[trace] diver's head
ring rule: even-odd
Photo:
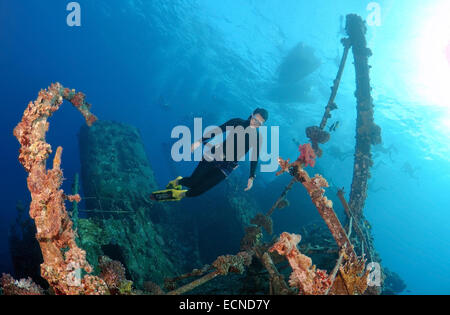
[[[255,109],[250,119],[250,127],[253,128],[257,128],[261,126],[266,122],[268,118],[268,111],[262,108],[258,108],[256,109]]]

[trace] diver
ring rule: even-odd
[[[338,128],[340,126],[340,122],[338,121],[334,122],[329,128],[329,132],[335,132]]]
[[[413,167],[410,163],[406,162],[403,165],[401,170],[411,178],[416,180],[420,180],[419,179],[416,175],[416,172],[422,168],[418,167]]]
[[[233,170],[237,168],[239,160],[252,148],[252,155],[250,167],[250,174],[248,179],[247,186],[243,191],[247,191],[252,188],[258,162],[260,149],[261,137],[257,129],[267,121],[268,117],[268,111],[262,108],[257,108],[247,120],[236,118],[230,120],[222,125],[212,132],[215,136],[219,134],[223,135],[227,131],[227,127],[237,128],[235,132],[230,133],[222,143],[212,148],[211,153],[214,157],[216,152],[222,152],[218,156],[214,158],[206,152],[204,152],[202,159],[190,177],[179,177],[169,182],[165,190],[154,192],[151,196],[151,200],[162,201],[178,201],[185,197],[196,197],[211,189],[229,176]],[[191,152],[193,152],[199,147],[214,138],[205,137],[193,143],[191,147]],[[234,145],[234,149],[232,158],[227,157],[227,141],[233,141]],[[239,137],[241,136],[245,137],[244,143],[245,147],[238,151]],[[251,133],[256,136],[256,142],[251,143]],[[234,140],[229,138],[234,136]],[[256,143],[256,148],[252,147]],[[185,190],[183,186],[189,188]]]

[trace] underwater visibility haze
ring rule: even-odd
[[[446,0],[419,1],[305,0],[78,0],[0,0],[0,55],[1,135],[0,294],[231,294],[235,295],[356,294],[450,294],[450,96],[448,92],[450,81],[450,3]],[[227,136],[225,144],[202,133],[211,125],[217,134],[233,127],[248,132],[242,144]],[[203,160],[201,153],[210,143],[228,151],[238,148],[235,159]],[[263,145],[253,146],[252,135]]]

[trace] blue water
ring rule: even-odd
[[[99,118],[132,124],[139,128],[159,184],[164,185],[170,176],[161,147],[162,143],[169,141],[172,128],[179,124],[192,124],[193,116],[202,117],[206,124],[219,124],[232,117],[246,118],[256,106],[266,107],[270,113],[269,125],[280,126],[280,156],[295,159],[298,154],[292,138],[306,144],[305,128],[319,123],[329,95],[329,90],[337,70],[336,58],[341,52],[340,17],[352,12],[367,18],[369,0],[318,0],[233,0],[225,1],[203,0],[81,0],[81,27],[69,27],[66,23],[68,0],[0,0],[0,101],[2,112],[0,116],[1,157],[0,272],[13,272],[8,250],[7,232],[16,215],[16,200],[29,201],[25,172],[17,159],[19,145],[12,132],[28,102],[35,99],[39,90],[56,81],[84,92]],[[376,123],[382,128],[383,148],[391,148],[391,155],[375,152],[375,166],[364,213],[371,224],[376,246],[385,266],[399,274],[408,286],[406,294],[450,294],[450,193],[450,97],[448,93],[450,78],[450,24],[447,17],[448,1],[377,1],[381,10],[380,24],[369,26],[367,36],[373,55],[370,59]],[[337,146],[345,153],[354,149],[356,108],[353,64],[348,62],[336,102],[340,108],[332,116],[341,123],[317,164],[325,177],[349,191],[352,177],[352,157],[341,161],[326,152],[328,147]],[[305,102],[275,103],[266,95],[276,78],[276,70],[282,59],[299,41],[313,47],[322,66],[307,78],[311,83],[311,99]],[[51,118],[47,141],[54,146],[62,144],[64,176],[70,180],[80,167],[76,133],[84,122],[75,109],[67,104]],[[259,174],[269,185],[275,174]]]

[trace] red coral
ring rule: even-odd
[[[281,255],[286,256],[293,271],[292,271],[289,282],[290,285],[299,289],[299,294],[314,295],[323,295],[331,285],[331,281],[325,271],[316,269],[312,264],[311,258],[305,255],[301,254],[296,245],[301,241],[301,236],[284,232],[282,233],[278,242],[273,245],[269,252],[277,251]]]
[[[315,161],[316,155],[314,151],[309,143],[302,145],[299,146],[299,150],[301,153],[299,158],[297,159],[305,165],[306,168],[309,164],[309,166],[314,167],[315,165]]]
[[[309,143],[299,146],[300,155],[297,160],[290,164],[290,159],[284,160],[279,157],[278,162],[281,168],[282,169],[275,174],[278,176],[285,172],[289,172],[295,168],[299,168],[303,169],[303,168],[308,166],[315,167],[315,161],[316,155],[314,151]]]
[[[91,104],[90,104],[85,101],[85,94],[81,92],[75,93],[75,90],[70,90],[66,88],[61,91],[62,96],[69,101],[81,112],[85,119],[88,126],[91,126],[96,120],[97,122],[97,117],[90,112]]]

